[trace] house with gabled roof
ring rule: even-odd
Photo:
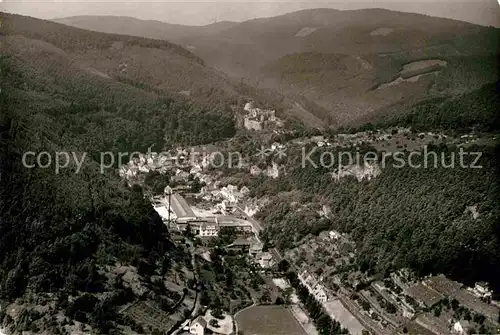
[[[189,333],[195,335],[204,335],[205,331],[205,330],[207,327],[207,323],[205,319],[202,316],[198,316],[196,319],[191,322],[189,329]]]

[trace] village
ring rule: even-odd
[[[302,268],[299,278],[302,282],[325,308],[332,311],[332,315],[349,329],[351,334],[364,334],[368,331],[373,334],[494,334],[500,332],[500,302],[492,300],[492,292],[486,283],[476,283],[474,287],[467,287],[440,274],[419,279],[412,271],[405,269],[392,273],[386,278],[370,277],[349,267],[354,257],[354,246],[347,236],[334,231],[321,233],[318,238],[312,239],[300,247],[287,253],[285,257],[296,260],[297,267]]]
[[[349,267],[355,256],[355,246],[348,236],[329,230],[297,249],[283,255],[294,264],[300,281],[332,317],[337,320],[353,334],[403,334],[407,333],[430,334],[467,334],[493,332],[498,328],[499,307],[497,302],[491,302],[491,293],[485,283],[477,283],[473,289],[439,275],[418,280],[409,270],[402,270],[385,278],[369,278]],[[173,234],[183,240],[187,232],[195,239],[206,241],[217,237],[227,228],[235,232],[234,240],[226,245],[225,249],[244,253],[250,262],[254,263],[264,277],[268,276],[281,293],[291,288],[284,278],[276,278],[267,270],[275,267],[282,257],[276,249],[264,251],[264,244],[259,240],[260,224],[252,217],[259,208],[243,205],[249,193],[248,188],[231,185],[216,188],[204,186],[200,191],[196,205],[190,205],[183,194],[188,189],[184,186],[173,189],[169,186],[165,188],[163,194],[151,196],[151,202]],[[211,316],[198,316],[188,323],[177,333],[204,334],[208,332],[224,334],[223,330],[210,325]],[[297,320],[311,335],[316,333],[306,313],[300,309],[300,303],[297,298],[287,301],[298,316]],[[231,314],[224,314],[224,321],[218,319],[217,324],[236,324]],[[235,329],[226,325],[227,334],[231,334]],[[209,176],[200,175],[203,180],[209,180]],[[210,315],[210,311],[206,311],[204,315]],[[190,178],[186,175],[186,184]],[[326,216],[329,209],[324,209]]]
[[[387,279],[368,278],[349,269],[349,265],[355,256],[355,247],[348,237],[335,231],[323,232],[318,239],[305,244],[298,250],[287,253],[285,257],[295,262],[299,280],[316,300],[337,320],[348,329],[351,334],[364,334],[368,331],[374,334],[414,333],[423,334],[458,334],[493,333],[499,326],[499,303],[491,300],[492,293],[486,283],[478,283],[471,289],[440,275],[419,279],[406,269],[393,273]],[[237,238],[226,248],[243,251],[262,269],[268,269],[274,266],[281,257],[277,252],[263,252],[263,244],[259,241],[258,234],[260,227],[255,223],[245,218],[245,211],[238,212],[237,205],[225,199],[212,210],[220,215],[197,216],[184,197],[167,189],[164,196],[156,199],[155,208],[170,205],[170,228],[182,234],[189,230],[197,237],[207,239],[216,237],[224,227],[232,228],[249,238]],[[205,334],[200,330],[207,327],[206,318],[199,317],[189,324],[189,333],[194,334]],[[276,283],[283,291],[290,287],[283,278],[273,278]],[[230,195],[238,194],[242,191],[230,186]],[[160,209],[160,212],[165,219],[165,212]],[[304,254],[303,250],[308,250],[309,254]],[[314,255],[315,260],[308,259]],[[289,301],[293,306],[293,299]],[[304,315],[304,311],[297,313]]]
[[[171,156],[143,155],[120,169],[120,175],[130,182],[145,181],[148,175],[160,177],[168,173],[169,185],[146,194],[154,208],[161,217],[176,242],[189,244],[195,257],[201,262],[213,263],[214,250],[224,249],[220,256],[224,264],[231,264],[234,254],[250,272],[246,275],[259,277],[264,290],[253,289],[242,284],[241,289],[248,292],[248,301],[242,302],[235,308],[230,304],[224,307],[222,312],[205,308],[199,301],[199,294],[192,313],[172,334],[228,334],[246,333],[242,327],[246,322],[240,318],[248,308],[267,306],[275,307],[278,301],[286,306],[287,316],[296,327],[288,333],[315,335],[318,333],[302,302],[298,299],[296,290],[277,268],[283,260],[289,261],[300,282],[333,320],[337,321],[352,334],[454,334],[499,333],[499,303],[491,300],[492,294],[486,283],[477,283],[472,289],[438,274],[425,278],[419,278],[406,268],[384,278],[368,276],[355,269],[356,245],[348,235],[333,230],[322,232],[318,237],[311,237],[298,247],[281,254],[276,248],[267,248],[258,236],[264,227],[253,216],[267,203],[268,199],[252,198],[250,188],[221,182],[224,173],[211,169],[211,156],[220,148],[213,146],[191,148],[175,148]],[[421,146],[438,141],[452,140],[465,145],[476,140],[471,136],[451,140],[444,134],[421,134],[413,138],[408,129],[399,128],[392,131],[375,133],[365,132],[349,135],[337,135],[333,137],[315,136],[285,144],[274,142],[267,151],[272,154],[294,146],[310,144],[320,147],[349,147],[366,143],[390,150],[411,146]],[[251,158],[239,162],[238,168],[254,177],[262,174],[268,178],[278,178],[282,168],[273,161],[266,166],[253,164]],[[334,181],[353,174],[359,180],[376,178],[381,170],[347,168],[333,175]],[[277,122],[273,113],[265,113],[249,104],[244,109],[248,114],[247,124],[258,116],[259,122]],[[328,216],[331,209],[323,207],[321,215]],[[265,128],[254,125],[250,131],[260,131]],[[278,325],[273,334],[280,334],[279,329]]]
[[[500,335],[500,144],[499,83],[500,0],[453,0],[217,1],[2,1],[1,99],[0,132],[0,335],[451,335]]]

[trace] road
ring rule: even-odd
[[[256,238],[260,241],[259,237],[259,233],[263,230],[264,230],[263,226],[255,219],[247,215],[239,206],[235,206],[237,213],[237,215],[240,215],[244,217],[246,221],[250,222],[256,235]],[[269,250],[272,255],[276,258],[278,262],[282,260],[283,260],[283,256],[282,256],[277,248],[273,248]]]
[[[369,330],[373,334],[385,334],[385,331],[379,327],[379,325],[372,320],[367,316],[363,315],[362,313],[356,305],[353,300],[352,300],[345,294],[340,291],[338,293],[338,297],[343,306],[362,324],[362,326]]]
[[[257,234],[261,232],[263,229],[262,225],[256,220],[245,213],[243,209],[238,206],[235,206],[237,215],[240,215],[244,217],[245,219],[246,220],[251,223],[254,229],[254,230]]]
[[[352,314],[354,318],[361,322],[366,328],[370,329],[373,333],[378,334],[380,333],[380,329],[377,329],[376,325],[373,324],[373,322],[368,322],[371,320],[366,320],[359,312],[356,306],[347,296],[340,294],[339,296],[340,300],[349,312]],[[248,216],[240,207],[236,206],[236,209],[239,210],[240,214],[248,220],[253,225],[255,230],[262,231],[263,229],[262,225],[256,220]],[[278,262],[284,259],[277,248],[273,248],[269,250],[273,256]],[[298,271],[299,269],[293,266],[294,270]],[[354,316],[357,315],[358,317]]]
[[[201,307],[200,300],[200,289],[199,284],[198,275],[196,271],[195,248],[191,242],[187,240],[187,244],[189,244],[189,250],[191,257],[191,262],[193,269],[194,277],[197,284],[196,288],[195,299],[195,303],[191,312],[190,316],[176,329],[170,332],[171,335],[175,335],[182,331],[184,327],[189,326],[191,319],[198,315],[198,313]]]

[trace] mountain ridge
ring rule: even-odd
[[[382,13],[396,13],[406,15],[425,17],[456,22],[469,25],[488,28],[493,26],[485,26],[463,20],[425,14],[380,8],[372,8],[354,9],[346,10],[330,8],[323,8],[303,9],[269,17],[258,17],[241,21],[233,21],[227,20],[201,25],[189,25],[174,23],[170,23],[166,21],[150,19],[142,19],[131,16],[116,15],[78,15],[52,18],[48,20],[51,21],[64,24],[63,21],[67,21],[71,24],[72,20],[77,19],[93,18],[112,19],[123,19],[162,24],[169,26],[192,28],[200,28],[223,24],[232,24],[234,25],[248,22],[263,21],[280,18],[308,14],[306,13],[313,14],[314,12],[323,13],[327,12],[332,13],[359,13],[363,12]],[[91,29],[89,27],[84,29]]]
[[[485,27],[462,21],[383,9],[369,9],[344,11],[333,9],[308,9],[268,18],[259,18],[237,23],[230,23],[225,29],[215,30],[201,34],[198,29],[188,29],[183,32],[168,29],[168,23],[162,29],[153,31],[136,21],[138,29],[129,27],[133,34],[160,37],[171,40],[190,50],[212,67],[227,74],[231,77],[248,79],[262,89],[273,89],[289,97],[298,95],[328,111],[343,124],[358,122],[368,114],[396,103],[407,102],[411,99],[419,100],[429,95],[447,95],[476,89],[496,80],[496,58],[498,54],[500,29]],[[392,83],[399,78],[405,65],[426,60],[447,64],[431,75],[424,73]],[[103,22],[111,31],[115,22]],[[298,74],[298,68],[306,71]],[[350,58],[339,58],[340,54]],[[377,91],[372,88],[383,87]]]

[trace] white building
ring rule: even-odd
[[[309,293],[313,295],[317,301],[323,303],[328,302],[329,298],[327,290],[324,286],[320,284],[321,278],[320,280],[316,279],[314,275],[310,274],[306,269],[298,275],[299,281],[308,289]]]
[[[286,149],[285,145],[283,145],[277,142],[275,142],[271,145],[271,149],[274,151],[279,151],[284,150]]]
[[[219,190],[214,192],[214,195],[219,197],[232,203],[236,203],[238,202],[244,197],[242,193],[239,191],[237,186],[231,185],[227,185],[227,186],[222,188]]]
[[[250,193],[250,189],[246,186],[243,186],[240,191],[241,194],[245,196],[249,194]]]
[[[206,327],[207,327],[207,323],[205,319],[202,317],[200,316],[191,322],[189,329],[189,333],[195,335],[204,335]]]
[[[466,321],[457,321],[453,326],[452,333],[455,334],[460,335],[464,335],[468,334],[467,330],[470,326],[470,324]]]
[[[324,303],[328,301],[328,296],[326,292],[324,287],[320,284],[317,284],[315,288],[311,292],[316,299],[317,300],[322,303]]]
[[[333,239],[338,240],[341,236],[341,234],[336,231],[333,230],[329,232],[329,235],[330,239]]]
[[[481,298],[491,298],[492,294],[492,292],[489,288],[489,287],[488,283],[482,282],[477,282],[472,290],[472,293],[478,297]]]
[[[263,171],[258,166],[254,165],[250,167],[250,173],[252,176],[256,176],[260,175]]]
[[[262,268],[268,268],[272,265],[271,263],[272,259],[272,255],[268,252],[263,252],[257,255],[257,261]]]
[[[252,243],[249,249],[249,254],[252,256],[256,257],[262,253],[263,247],[263,243],[259,241],[255,241],[257,242]]]
[[[309,274],[310,273],[306,270],[304,270],[298,277],[300,282],[307,288],[310,293],[317,284],[317,280],[314,277],[313,275]]]
[[[199,232],[199,236],[202,237],[213,237],[218,235],[219,228],[218,227],[217,223],[205,222],[204,222],[200,224]]]
[[[263,123],[256,120],[248,119],[250,118],[245,117],[244,120],[244,125],[245,129],[250,130],[257,131],[261,131],[263,128]]]
[[[234,207],[229,201],[225,200],[221,202],[221,209],[227,213],[232,213],[234,209]]]
[[[403,313],[402,312],[403,317],[410,319],[411,319],[415,316],[415,312],[414,308],[410,306],[405,301],[402,307]]]
[[[248,112],[251,112],[255,107],[254,108],[254,104],[253,102],[249,102],[245,104],[244,110]]]

